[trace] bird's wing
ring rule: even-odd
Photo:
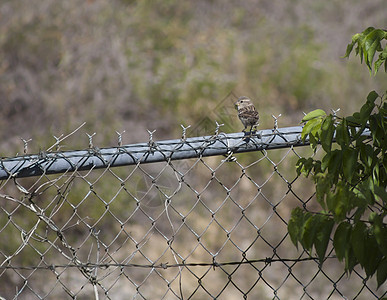
[[[244,108],[239,111],[239,116],[246,118],[257,118],[259,117],[259,113],[258,112],[253,105],[252,105]]]

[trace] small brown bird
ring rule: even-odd
[[[239,98],[235,104],[235,107],[238,111],[238,116],[245,128],[244,128],[243,132],[245,132],[248,126],[251,126],[250,131],[250,133],[253,129],[253,127],[259,126],[259,114],[252,102],[248,97],[243,96]]]

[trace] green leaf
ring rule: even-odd
[[[350,194],[348,188],[348,186],[341,181],[337,184],[336,193],[333,199],[334,206],[331,211],[334,213],[334,220],[338,222],[345,219],[346,215],[349,211],[351,208],[351,200],[349,196]]]
[[[387,279],[387,261],[386,256],[380,263],[377,269],[377,288],[379,288]]]
[[[354,254],[350,243],[351,239],[351,225],[347,222],[340,223],[335,232],[333,244],[334,244],[335,252],[337,257],[340,261],[345,260],[345,271],[351,272],[355,265],[358,263]]]
[[[369,27],[362,32],[362,36],[366,36],[371,32],[375,30],[375,28],[371,26]]]
[[[346,258],[345,259],[345,270],[350,273],[351,273],[353,269],[358,263],[358,262],[355,255],[354,256],[353,249],[349,247]]]
[[[317,141],[320,138],[321,134],[321,128],[323,121],[323,119],[322,118],[318,118],[310,121],[308,122],[312,122],[316,121],[314,126],[312,128],[309,135],[315,136]]]
[[[372,146],[371,146],[368,144],[364,145],[363,144],[360,148],[360,158],[366,168],[366,173],[369,174],[370,174],[371,170],[371,167],[373,163],[373,156],[374,154]]]
[[[357,150],[350,148],[348,148],[343,151],[343,173],[346,179],[347,179],[351,184],[354,173],[357,168],[357,163],[358,151],[355,151]]]
[[[345,52],[344,58],[348,58],[350,54],[351,53],[354,46],[358,41],[360,39],[361,35],[362,34],[358,33],[352,36],[352,41],[351,43],[347,45],[346,54]]]
[[[351,116],[346,117],[348,124],[352,126],[360,126],[362,122],[360,117],[360,113],[358,112],[356,112]]]
[[[351,239],[351,245],[353,249],[355,256],[363,267],[366,261],[365,257],[366,255],[366,249],[367,231],[367,227],[364,222],[358,221],[355,225],[352,232]]]
[[[374,114],[369,117],[369,125],[374,145],[379,148],[383,147],[383,144],[387,143],[385,138],[386,134],[387,134],[386,129],[383,128],[384,125],[382,120],[382,116],[379,114]]]
[[[317,148],[317,147],[319,140],[317,136],[318,135],[315,135],[311,133],[309,135],[309,139],[310,145],[314,152],[316,152]],[[319,124],[317,129],[318,130],[319,128]]]
[[[367,98],[367,102],[371,103],[369,104],[374,104],[377,99],[379,96],[377,92],[373,91],[372,91],[368,94]]]
[[[367,276],[371,277],[376,271],[382,259],[382,255],[380,251],[374,236],[372,235],[368,235],[365,245],[366,245],[366,251],[367,255],[366,257],[366,261],[364,265],[364,268]]]
[[[358,205],[358,207],[356,211],[355,210],[354,218],[353,218],[355,223],[360,221],[360,219],[364,213],[365,211],[366,206],[366,202],[362,199],[361,198],[362,202],[361,200],[362,205]]]
[[[333,212],[336,206],[336,194],[330,191],[326,193],[326,204],[328,211]]]
[[[342,163],[343,159],[342,160],[343,152],[337,149],[331,151],[328,163],[328,172],[336,177],[333,178],[337,178],[332,182],[336,184],[339,172],[339,171],[342,167]]]
[[[381,198],[379,199],[385,199],[383,200],[387,199],[387,191],[383,188],[379,186],[375,186],[374,189],[375,194]],[[387,251],[387,246],[386,249]]]
[[[342,122],[339,123],[336,130],[336,141],[341,147],[343,149],[349,146],[350,140],[349,132],[348,132],[346,119],[343,119]]]
[[[361,35],[358,40],[358,47],[360,48],[361,54],[361,64],[362,62],[362,56],[364,53],[364,58],[366,61],[367,64],[367,53],[365,44],[366,38],[368,34],[375,30],[375,28],[373,27],[369,27],[361,33]]]
[[[369,68],[372,69],[372,64],[376,50],[381,51],[381,41],[384,37],[385,35],[384,31],[380,29],[376,29],[367,34],[364,39],[364,48],[366,55],[366,63]]]
[[[326,216],[322,216],[324,217],[320,217],[320,220],[318,230],[316,235],[314,244],[319,260],[320,264],[322,264],[325,257],[326,250],[328,245],[333,226],[334,226],[334,221],[333,219]]]
[[[315,216],[311,215],[306,221],[304,225],[304,229],[302,237],[301,236],[303,243],[303,247],[310,252],[311,252],[315,237],[317,231],[319,227],[320,220],[318,215]]]
[[[384,62],[385,66],[385,72],[387,72],[387,62],[386,64],[387,58],[387,47],[385,47],[383,51],[380,53],[379,58],[375,61],[374,68],[375,66],[374,75],[378,72],[378,71],[380,67]]]
[[[325,171],[328,167],[329,166],[329,162],[332,156],[332,152],[329,152],[323,157],[321,163],[322,161],[321,166],[322,172],[326,172]]]
[[[300,242],[303,233],[305,220],[310,217],[310,213],[308,213],[304,212],[301,208],[297,207],[297,208],[293,209],[291,215],[291,217],[288,224],[288,230],[291,240],[293,243],[297,248],[298,250],[298,242]]]
[[[351,53],[356,42],[352,41],[351,43],[347,45],[346,52],[344,56],[342,57],[345,58],[349,58],[350,54]]]
[[[372,191],[373,190],[374,192],[374,187],[380,184],[379,178],[380,176],[380,171],[378,162],[377,161],[374,165],[373,163],[374,166],[372,170],[372,175],[373,183],[374,183]]]
[[[351,226],[349,223],[345,222],[341,222],[337,228],[335,232],[333,243],[335,250],[336,255],[339,260],[342,261],[346,256],[346,252],[348,251],[349,247],[348,247],[350,239],[351,230]]]
[[[314,160],[313,169],[314,174],[317,174],[322,172],[321,169],[321,161],[319,160]]]
[[[357,186],[361,192],[367,204],[372,205],[375,203],[374,190],[374,185],[372,181],[371,177],[368,177],[365,179]]]
[[[324,199],[325,194],[329,193],[332,184],[331,183],[330,176],[326,174],[319,173],[314,176],[316,183],[316,198],[318,202],[322,207],[323,209],[327,209],[325,204]]]
[[[309,157],[308,159],[304,158],[300,158],[297,162],[296,164],[297,166],[297,173],[298,175],[302,174],[306,177],[308,177],[308,176],[312,170],[314,165],[314,161],[313,159]]]
[[[334,134],[335,130],[333,117],[334,116],[330,115],[323,121],[321,128],[321,144],[323,148],[327,153],[331,151],[331,147]]]
[[[322,119],[320,118],[316,118],[318,119],[313,119],[307,122],[303,128],[302,130],[301,137],[304,142],[306,138],[312,131],[314,136],[315,134],[315,132],[321,128]]]
[[[361,63],[363,62],[363,55],[364,53],[364,57],[367,61],[366,54],[367,56],[367,52],[365,50],[365,37],[376,28],[373,27],[369,27],[361,33],[358,39],[358,46],[356,50],[360,57]]]
[[[381,216],[374,214],[372,214],[370,220],[372,223],[371,229],[372,227],[373,234],[381,252],[382,252],[384,256],[387,256],[387,227],[383,224],[383,220]]]
[[[321,109],[317,109],[313,111],[304,116],[304,117],[301,122],[306,122],[316,118],[321,118],[326,116],[327,115],[325,111]]]

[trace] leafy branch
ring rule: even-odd
[[[321,160],[301,157],[297,163],[297,173],[313,179],[316,187],[316,199],[323,209],[318,213],[312,213],[300,208],[293,209],[288,229],[292,241],[298,248],[298,243],[310,253],[314,247],[321,265],[324,261],[328,244],[333,233],[333,245],[337,258],[345,263],[345,270],[349,275],[356,265],[360,265],[365,271],[368,278],[376,274],[378,288],[387,280],[387,225],[385,221],[387,214],[387,113],[386,92],[383,96],[371,91],[359,112],[347,117],[339,117],[334,114],[327,115],[325,111],[318,109],[307,114],[301,121],[305,123],[302,133],[303,141],[309,140],[313,150],[317,151],[320,143],[324,153]],[[357,44],[356,52],[363,60],[363,54],[367,65],[371,72],[375,51],[382,52],[374,65],[376,73],[382,63],[386,63],[387,51],[381,47],[380,41],[387,36],[386,31],[369,28],[362,33],[354,35],[352,43],[348,45],[346,56],[350,54],[355,44]]]
[[[385,72],[387,72],[387,66],[386,62],[387,58],[387,48],[383,48],[381,43],[384,39],[387,40],[387,30],[380,29],[376,29],[373,27],[369,27],[361,33],[358,33],[352,36],[352,42],[348,46],[344,57],[349,57],[352,51],[354,46],[356,45],[355,51],[356,55],[360,56],[361,64],[363,61],[363,57],[366,64],[369,69],[370,73],[372,73],[372,64],[374,60],[376,52],[380,52],[378,59],[374,62],[374,74],[376,74],[383,63],[384,63]]]

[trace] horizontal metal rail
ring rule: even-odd
[[[85,170],[149,163],[172,160],[222,155],[288,147],[305,145],[309,142],[302,143],[301,138],[302,126],[270,129],[250,133],[220,133],[216,135],[161,141],[153,141],[152,135],[149,142],[106,148],[98,148],[94,147],[84,150],[75,151],[43,152],[33,155],[27,155],[0,159],[0,179],[14,178],[35,176]]]

